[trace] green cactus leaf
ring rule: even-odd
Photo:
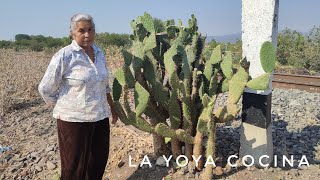
[[[169,137],[165,137],[165,144],[168,144],[171,140],[171,138]]]
[[[138,23],[136,24],[136,28],[135,32],[136,36],[139,41],[139,42],[143,42],[144,38],[147,36],[148,32],[142,24],[143,23]]]
[[[190,18],[188,22],[189,30],[190,28],[193,34],[197,32],[198,28],[197,24],[197,20],[194,15],[193,13],[191,16],[191,20]]]
[[[197,75],[198,70],[196,69],[198,68],[194,68],[192,73],[193,73],[192,77],[191,92],[191,99],[192,103],[195,102],[195,97],[196,99],[198,89],[197,84],[199,80],[200,77]]]
[[[191,42],[192,40],[190,37],[189,29],[184,27],[180,27],[179,36],[178,40],[179,38],[182,42],[184,46],[185,45]]]
[[[132,67],[134,71],[135,72],[140,71],[141,67],[142,69],[145,54],[144,50],[144,46],[143,43],[139,42],[134,42],[133,44],[132,51],[133,49],[133,54],[134,56],[132,60]]]
[[[129,120],[133,122],[135,122],[135,114],[131,109],[129,101],[129,90],[126,85],[125,87],[124,85],[123,90],[123,106],[127,114]]]
[[[125,64],[126,66],[130,66],[131,62],[133,58],[133,55],[127,51],[126,50],[122,50],[121,52],[123,57],[124,57]]]
[[[175,131],[176,133],[176,135],[177,139],[178,139],[183,142],[187,143],[192,144],[194,143],[194,139],[189,133],[182,129],[179,129]]]
[[[143,24],[142,23],[143,19],[143,16],[138,16],[136,20],[137,25],[139,23]]]
[[[192,41],[191,46],[193,48],[194,52],[196,52],[198,43],[199,43],[199,38],[202,36],[198,34],[194,34],[192,37]]]
[[[155,132],[160,135],[164,137],[176,138],[176,136],[175,131],[165,124],[163,123],[158,123],[155,128]]]
[[[133,41],[137,40],[136,39],[136,36],[132,34],[130,36],[129,34],[129,39]],[[135,33],[135,32],[134,31],[134,33]]]
[[[157,77],[156,66],[156,61],[152,59],[154,59],[154,58],[151,52],[150,51],[146,53],[146,54],[148,58],[148,59],[144,61],[143,66],[143,70],[144,78],[153,86],[155,86],[155,84],[157,80],[156,75]]]
[[[180,19],[178,19],[178,23],[179,27],[183,26],[182,20]]]
[[[207,124],[209,132],[210,133],[215,130],[215,127],[214,126],[216,122],[215,122],[213,117],[211,118],[210,119]],[[212,113],[211,111],[211,115],[212,117]]]
[[[194,51],[192,46],[188,45],[186,47],[186,53],[188,61],[190,64],[195,61],[196,57],[196,55]]]
[[[229,114],[227,106],[222,106],[224,107],[219,107],[218,109],[214,111],[213,116],[214,114],[214,118],[217,123],[225,123],[234,119],[235,116],[233,116]],[[236,106],[235,104],[232,105]],[[237,110],[237,112],[236,115],[238,112]]]
[[[208,95],[208,94],[205,93],[202,97],[202,103],[203,107],[207,107],[210,101],[210,99]]]
[[[253,79],[248,82],[246,86],[249,88],[256,90],[264,90],[268,89],[269,85],[270,78],[271,74],[269,73],[265,73],[267,74],[264,74]]]
[[[206,79],[206,81],[208,81],[209,82],[211,78],[213,70],[213,67],[210,61],[207,61],[205,64],[205,68],[203,73]]]
[[[135,20],[131,20],[130,23],[131,26],[133,30],[137,30],[137,26],[136,28],[137,24]]]
[[[221,46],[219,45],[215,47],[211,55],[210,60],[210,61],[212,65],[215,64],[220,63],[220,62],[222,59],[221,50]]]
[[[239,100],[244,91],[245,87],[249,77],[248,73],[245,70],[245,69],[240,66],[239,67],[238,72],[236,73],[230,81],[229,84],[229,93],[228,102],[231,103],[236,104]]]
[[[200,120],[199,118],[197,125],[197,130],[200,132],[205,134],[208,133],[208,129],[207,124],[208,122],[204,120],[206,119],[202,119]]]
[[[149,133],[153,133],[154,131],[154,130],[146,120],[140,117],[136,117],[136,119],[135,123],[132,124],[132,125],[141,130]]]
[[[152,97],[155,101],[159,103],[159,105],[163,107],[167,107],[169,102],[170,97],[169,96],[169,91],[167,87],[163,86],[159,79],[161,77],[157,77],[158,75],[158,73],[156,73],[155,64],[149,60],[145,60],[144,65],[143,74],[145,79],[151,84],[149,92],[150,92]],[[148,57],[148,53],[149,53],[148,51],[147,55]]]
[[[152,119],[155,119],[159,121],[159,122],[163,121],[167,119],[167,115],[162,112],[156,104],[155,102],[152,102],[150,100],[147,106],[145,111],[144,112],[145,115]]]
[[[211,97],[215,95],[216,95],[218,87],[218,80],[217,76],[212,76],[210,82],[209,88],[208,95]]]
[[[113,95],[113,99],[114,101],[118,101],[120,99],[122,91],[122,87],[117,79],[115,78],[113,82],[113,88],[112,86],[113,90],[112,91]]]
[[[231,52],[229,51],[227,51],[226,54],[223,59],[221,63],[221,69],[225,77],[226,76],[229,80],[231,79],[233,75],[232,64],[232,59]]]
[[[180,29],[176,26],[172,25],[168,26],[167,25],[166,30],[168,35],[170,39],[173,39],[177,37],[177,33],[179,30]]]
[[[169,103],[169,111],[171,126],[174,129],[178,129],[180,125],[181,110],[180,107],[179,103],[177,99],[178,99],[176,90],[173,89],[171,93],[171,95]]]
[[[167,27],[168,26],[175,25],[175,23],[174,19],[172,19],[164,21],[164,25]]]
[[[215,148],[216,136],[216,130],[215,132],[216,127],[216,123],[213,122],[212,127],[213,128],[209,131],[208,136],[208,138],[206,152],[206,156],[209,157],[207,156],[215,157],[215,150],[216,146]],[[205,172],[206,174],[206,171]]]
[[[137,82],[136,81],[134,95],[135,100],[135,104],[136,116],[139,116],[144,112],[149,101],[149,98],[150,96],[147,90],[146,90]]]
[[[123,66],[123,67],[117,70],[114,75],[116,79],[117,79],[121,86],[125,86],[126,84],[129,88],[133,88],[134,86],[134,78],[130,70],[127,66]]]
[[[183,122],[183,128],[186,129],[190,129],[188,128],[192,127],[191,114],[191,103],[189,98],[184,98],[182,101],[182,106]]]
[[[119,101],[114,101],[113,104],[115,110],[117,115],[122,122],[126,125],[131,125],[132,123],[127,117],[125,112],[122,107],[122,106]]]
[[[221,86],[220,89],[221,87],[221,92],[225,92],[229,90],[229,80],[228,79],[223,79],[225,80],[222,80]]]
[[[227,106],[228,115],[232,115],[230,116],[234,117],[239,113],[240,109],[237,105],[232,103],[228,103]]]
[[[199,93],[199,95],[202,101],[203,101],[203,97],[205,93],[204,87],[204,83],[202,80],[198,91]]]
[[[160,106],[164,107],[168,107],[168,105],[170,97],[169,98],[168,88],[164,86],[161,86],[163,85],[159,82],[156,82],[154,87],[152,87],[153,96],[154,100],[160,104]]]
[[[175,71],[170,78],[169,80],[170,84],[170,85],[172,88],[172,90],[179,91],[179,87],[180,89],[179,85],[180,85],[178,76],[177,75]]]
[[[207,133],[208,131],[208,126],[209,128],[208,124],[211,120],[212,116],[212,112],[214,105],[214,103],[209,103],[209,101],[208,101],[207,106],[205,106],[200,115],[199,118],[197,126],[197,130],[198,130],[203,133]],[[209,100],[211,99],[207,99]]]
[[[146,12],[145,12],[143,17],[142,19],[142,23],[146,30],[151,33],[154,33],[155,31],[154,21],[151,15]]]
[[[157,46],[156,38],[156,34],[154,32],[150,34],[149,37],[145,38],[144,41],[144,50],[145,52],[153,49]]]
[[[135,112],[131,111],[131,108],[129,111],[129,109],[125,107],[125,111],[127,112],[128,119],[130,120],[131,124],[132,125],[136,127],[136,117]]]
[[[166,71],[169,73],[169,77],[173,76],[172,75],[175,71],[175,64],[173,60],[173,57],[178,54],[178,51],[177,46],[171,46],[171,47],[164,55],[164,62]]]
[[[273,71],[276,59],[276,51],[272,43],[267,41],[263,43],[261,48],[260,51],[260,60],[263,70],[267,73],[271,73]]]
[[[213,112],[215,113],[213,113],[215,117],[219,119],[221,121],[226,118],[228,114],[227,107],[225,106],[221,107],[218,108],[218,109]]]
[[[184,47],[182,46],[178,46],[178,52],[181,57],[182,61],[182,69],[184,77],[184,80],[190,80],[191,78],[191,68],[192,68],[191,64],[188,60],[187,54]]]

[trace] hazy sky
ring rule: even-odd
[[[88,13],[92,15],[95,21],[97,32],[126,33],[132,33],[131,27],[129,22],[146,11],[153,16],[163,20],[172,19],[178,20],[179,17],[185,24],[192,14],[196,15],[200,32],[209,36],[215,36],[238,33],[241,33],[241,0],[109,0],[105,1],[73,0],[53,0],[49,1],[39,0],[5,0],[0,3],[0,18],[1,22],[0,35],[0,40],[13,40],[15,35],[20,33],[32,35],[36,35],[41,34],[47,36],[57,37],[68,36],[70,17],[74,14],[80,12]],[[280,0],[279,21],[279,29],[281,30],[286,27],[303,32],[307,32],[314,26],[320,27],[320,0]]]

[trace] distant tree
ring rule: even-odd
[[[213,39],[207,44],[206,44],[203,50],[203,55],[206,60],[210,59],[211,54],[213,49],[218,45],[217,41],[214,39]]]
[[[46,43],[46,42],[48,38],[48,37],[42,36],[44,35],[34,35],[36,36],[32,35],[30,36],[31,38],[31,40],[33,40],[37,42],[41,42]],[[51,38],[52,40],[52,37],[49,37],[50,40]]]
[[[15,37],[15,41],[26,40],[31,40],[31,37],[29,35],[25,34],[17,34]]]
[[[305,47],[305,39],[302,33],[286,28],[286,29],[279,33],[278,36],[277,55],[277,59],[280,64],[285,65],[289,65],[297,67],[305,67],[307,62],[304,57],[304,53],[303,51]]]
[[[102,47],[104,47],[112,45],[120,47],[121,46],[127,46],[131,44],[131,40],[129,39],[129,35],[127,34],[105,33],[98,33],[95,38],[96,43]]]
[[[218,45],[218,42],[214,39],[213,39],[208,43],[209,45],[209,47],[213,49],[214,48]]]
[[[308,38],[308,42],[312,43],[313,45],[318,46],[320,45],[320,27],[313,27],[309,32],[307,38]]]
[[[1,48],[5,49],[12,48],[14,44],[15,43],[11,41],[1,40],[0,43],[0,49],[3,49]]]
[[[39,52],[44,50],[45,48],[45,44],[40,42],[40,43],[36,41],[31,41],[30,45],[30,49],[33,51]]]
[[[55,38],[49,37],[45,39],[46,44],[45,42],[47,48],[55,48],[62,47],[64,44],[63,40],[59,38]]]
[[[320,27],[313,27],[310,31],[307,36],[307,41],[306,46],[304,50],[308,68],[319,72],[320,70]]]
[[[68,37],[64,37],[62,38],[61,39],[62,43],[63,41],[63,46],[65,46],[71,43],[72,40]]]
[[[16,50],[26,49],[30,48],[31,44],[31,40],[27,39],[19,39],[17,42],[16,40],[14,45]]]
[[[234,63],[239,63],[242,58],[242,40],[238,39],[237,40],[234,44],[230,44],[229,47],[229,49],[232,53],[232,58]]]

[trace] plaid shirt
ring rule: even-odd
[[[55,105],[53,112],[53,117],[62,120],[72,122],[93,122],[98,121],[110,116],[111,113],[106,94],[111,92],[109,85],[109,73],[106,67],[106,59],[102,51],[94,43],[92,46],[95,58],[94,64],[90,59],[83,49],[73,40],[71,44],[63,48],[54,55],[38,87],[40,93],[42,97],[47,104]]]

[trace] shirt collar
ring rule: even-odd
[[[78,43],[74,40],[73,39],[71,45],[73,49],[73,50],[78,51],[82,50],[83,48],[77,44]],[[101,49],[97,47],[95,43],[94,43],[90,46],[92,47],[95,54],[98,54],[96,53],[101,52]]]

